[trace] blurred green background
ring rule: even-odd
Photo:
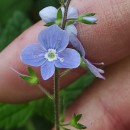
[[[40,20],[39,13],[39,11],[43,8],[47,6],[54,6],[58,8],[59,4],[58,0],[20,0],[22,1],[16,0],[0,0],[0,51],[1,51],[12,41],[26,29],[39,20]],[[53,104],[45,96],[45,98],[33,101],[23,104],[9,104],[1,103],[0,106],[0,130],[50,130],[53,126]],[[64,98],[65,105],[64,106],[66,107],[72,103],[82,92],[86,87],[90,86],[90,85],[94,79],[93,75],[91,73],[87,73],[79,78],[79,79],[65,88],[65,89],[61,91],[61,93]]]

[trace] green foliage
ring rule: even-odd
[[[82,116],[82,114],[76,114],[78,115],[74,114],[70,122],[70,125],[75,128],[82,130],[82,129],[86,129],[86,126],[82,125],[83,124],[78,123]]]
[[[51,127],[54,120],[53,102],[48,98],[46,96],[45,98],[35,101],[25,104],[18,105],[4,104],[0,104],[0,128],[4,128],[1,130],[9,130],[13,128],[22,127],[20,126],[25,126],[28,124],[28,120],[32,123],[32,120],[29,120],[33,115],[33,117],[36,116],[44,117],[48,123]],[[65,108],[69,105],[83,92],[85,88],[91,84],[94,79],[94,76],[90,73],[88,73],[82,76],[77,80],[73,83],[68,86],[69,87],[64,88],[61,92],[61,94],[64,99]],[[34,126],[35,130],[36,130],[36,126]],[[47,125],[46,127],[48,128]],[[31,129],[26,129],[29,130]],[[49,129],[44,129],[47,130]]]
[[[23,126],[26,122],[32,115],[34,111],[35,106],[35,102],[31,102],[33,103],[29,102],[31,103],[16,105],[4,104],[0,104],[0,128],[2,128],[6,130],[9,130],[14,127],[19,127]]]
[[[32,85],[36,85],[39,84],[39,80],[36,74],[35,75],[35,71],[30,67],[28,67],[28,71],[29,75],[23,75],[21,74],[19,75],[23,80]]]
[[[0,51],[1,51],[13,40],[24,30],[31,25],[31,23],[29,19],[21,12],[14,12],[13,16],[9,19],[6,25],[1,33],[0,38]]]
[[[25,13],[28,13],[30,10],[31,9],[33,0],[19,0],[21,1],[17,0],[0,0],[0,14],[4,14],[0,16],[0,24],[5,25],[7,23],[8,19],[12,17],[13,14],[17,11],[21,11]]]
[[[46,96],[43,100],[42,99],[40,103],[39,101],[40,105],[39,103],[39,108],[37,109],[39,114],[40,115],[44,117],[52,123],[54,122],[54,112],[53,105],[53,101],[51,100],[47,97]]]

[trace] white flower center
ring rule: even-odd
[[[56,50],[52,49],[48,49],[48,51],[45,55],[45,57],[48,61],[52,61],[57,60],[58,54],[57,55]]]
[[[57,54],[55,49],[48,49],[48,52],[46,52],[44,57],[49,61],[53,61],[58,59],[62,62],[64,62],[64,59],[59,57],[58,54]]]

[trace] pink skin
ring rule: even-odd
[[[90,89],[85,92],[72,106],[68,111],[68,119],[72,112],[74,111],[79,113],[83,113],[82,123],[86,124],[88,126],[88,130],[130,130],[130,118],[129,114],[130,106],[130,83],[129,79],[130,75],[130,57],[124,58],[130,55],[130,25],[130,7],[130,0],[100,0],[96,1],[88,0],[72,0],[72,4],[78,8],[79,12],[96,12],[98,19],[98,24],[93,26],[77,25],[78,29],[78,35],[84,46],[88,57],[90,59],[94,62],[103,62],[107,65],[106,72],[106,80],[104,81],[99,79],[92,85]],[[26,66],[22,64],[19,58],[20,53],[23,48],[29,43],[36,42],[37,36],[41,29],[43,29],[43,22],[39,22],[27,30],[12,42],[0,55],[0,93],[0,101],[3,102],[19,103],[38,98],[44,95],[42,93],[37,87],[31,87],[22,81],[9,67],[12,67],[23,73],[25,70]],[[65,77],[61,85],[62,87],[65,86],[79,77],[85,71],[78,69],[77,70]],[[50,91],[52,91],[52,84],[51,80],[41,83]]]

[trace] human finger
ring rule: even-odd
[[[130,73],[130,57],[129,57],[124,60],[121,61],[106,69],[106,79],[105,81],[97,80],[90,88],[85,90],[84,92],[80,97],[69,109],[67,113],[68,117],[67,120],[69,120],[73,114],[73,112],[78,113],[78,114],[82,113],[83,115],[81,122],[81,123],[86,125],[88,130],[118,130],[129,130],[130,128],[130,117],[128,113],[129,113],[130,107],[130,86],[130,79],[129,81]]]

